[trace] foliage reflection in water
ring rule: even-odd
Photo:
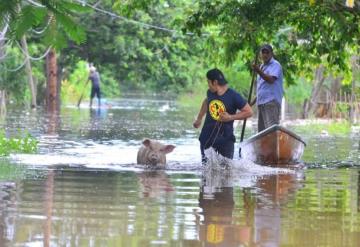
[[[260,176],[243,175],[241,179],[231,184],[227,178],[234,177],[232,169],[205,169],[202,174],[176,172],[170,173],[163,170],[151,171],[125,172],[61,169],[63,170],[50,170],[40,176],[30,176],[13,183],[1,181],[1,223],[2,227],[1,242],[6,246],[44,244],[44,246],[130,246],[151,246],[159,244],[163,246],[238,246],[242,244],[252,246],[356,246],[359,242],[360,221],[358,197],[359,187],[359,170],[339,170],[336,174],[331,170],[311,170]],[[208,178],[209,172],[216,175]]]

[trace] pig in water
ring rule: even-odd
[[[144,139],[142,143],[143,143],[143,145],[139,150],[137,156],[137,162],[138,164],[151,165],[155,166],[158,165],[163,165],[163,167],[166,163],[166,154],[172,152],[175,147],[174,145],[164,145],[157,141],[148,139]]]

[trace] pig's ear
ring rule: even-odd
[[[150,146],[151,140],[149,139],[144,139],[143,142],[142,142],[144,146],[149,147]]]
[[[162,149],[161,147],[161,151],[165,153],[165,154],[169,153],[173,151],[175,147],[174,145],[165,145]]]

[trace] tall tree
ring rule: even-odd
[[[51,1],[53,0],[14,0],[12,1],[0,1],[0,27],[5,24],[8,24],[11,30],[9,38],[14,39],[21,39],[21,42],[25,57],[26,66],[32,99],[32,107],[36,107],[36,96],[32,73],[27,46],[27,42],[25,38],[25,33],[36,28],[41,28],[44,34],[42,42],[57,49],[64,47],[67,43],[68,38],[72,39],[78,44],[85,40],[85,31],[75,22],[74,17],[78,12],[90,10],[77,1],[65,0]],[[57,70],[56,53],[54,49],[47,55],[47,76],[48,80],[47,87],[47,99],[48,109],[54,109],[58,107],[54,105],[58,100],[58,94],[59,90],[55,90],[53,83],[57,81]]]
[[[203,78],[202,65],[204,61],[201,38],[182,34],[182,26],[178,19],[184,18],[184,11],[187,5],[180,1],[166,1],[160,0],[148,1],[146,5],[144,1],[132,1],[136,6],[132,7],[129,2],[122,2],[105,0],[100,2],[88,1],[88,5],[95,10],[91,14],[81,15],[81,21],[88,31],[86,40],[83,44],[77,45],[70,41],[68,48],[62,50],[63,63],[71,64],[77,59],[81,58],[95,64],[101,71],[110,70],[112,76],[118,80],[124,90],[137,90],[174,91],[178,91],[190,85],[198,78]]]
[[[6,55],[5,54],[5,40],[6,42],[5,36],[8,30],[8,24],[5,24],[3,28],[1,29],[0,30],[0,64]],[[6,95],[5,90],[1,89],[0,90],[0,114],[4,113],[6,109],[6,103],[5,105],[6,98],[5,100]]]
[[[43,41],[47,44],[59,48],[64,47],[67,43],[67,38],[69,38],[77,43],[82,43],[85,39],[85,30],[76,22],[75,17],[77,13],[91,10],[78,1],[66,0],[59,0],[55,1],[51,0],[12,0],[10,1],[0,1],[0,27],[7,23],[10,25],[10,38],[19,39],[27,32],[35,28],[40,28],[44,29],[44,36]]]
[[[21,43],[22,49],[24,53],[25,57],[25,66],[28,80],[31,96],[31,108],[36,108],[36,88],[34,82],[32,70],[30,61],[28,47],[26,37],[24,34],[21,38]]]
[[[250,62],[254,53],[262,43],[268,42],[273,44],[276,50],[277,58],[282,62],[286,76],[290,82],[295,74],[312,73],[314,66],[326,61],[329,68],[347,71],[351,70],[349,60],[351,53],[359,54],[360,30],[360,8],[359,1],[355,1],[354,7],[347,6],[343,0],[319,0],[313,1],[271,0],[240,1],[236,0],[204,0],[198,2],[198,7],[191,12],[186,24],[187,30],[199,33],[203,32],[205,27],[212,27],[213,35],[208,37],[221,42],[214,42],[216,47],[223,47],[224,51],[223,56],[224,60],[230,63],[239,55]]]

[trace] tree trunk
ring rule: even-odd
[[[6,49],[5,44],[5,36],[7,32],[8,28],[8,24],[6,24],[4,28],[0,31],[0,64],[4,58],[5,60],[5,53]],[[0,113],[1,115],[6,113],[6,91],[0,89]]]
[[[339,115],[336,111],[336,109],[337,101],[341,100],[341,94],[340,97],[338,95],[341,89],[341,82],[343,78],[344,77],[334,77],[336,78],[332,78],[331,89],[330,87],[331,97],[331,102],[330,106],[329,113],[328,117],[336,118],[340,116]]]
[[[21,39],[21,45],[23,50],[25,54],[25,63],[26,71],[28,79],[29,86],[31,94],[31,108],[36,108],[36,88],[34,84],[33,76],[32,72],[31,63],[29,57],[27,42],[25,35],[23,35]]]
[[[325,69],[323,65],[321,65],[316,69],[315,74],[315,83],[313,88],[312,91],[310,99],[306,104],[304,108],[304,112],[303,114],[304,118],[306,118],[310,115],[308,114],[313,111],[315,106],[316,106],[316,100],[322,86],[325,79],[324,75],[324,71]]]
[[[352,68],[352,86],[350,102],[350,114],[349,119],[350,117],[350,123],[353,124],[355,123],[355,110],[356,112],[355,103],[356,105],[355,96],[356,85],[355,80],[355,72],[357,69],[357,63],[358,57],[356,56],[352,56],[351,60]]]
[[[59,101],[57,83],[57,66],[56,53],[54,49],[51,49],[49,53],[47,54],[46,59],[47,82],[46,93],[46,104],[47,110],[51,112],[55,112],[59,110]]]
[[[4,90],[0,90],[0,115],[2,115],[6,114],[6,91]]]

